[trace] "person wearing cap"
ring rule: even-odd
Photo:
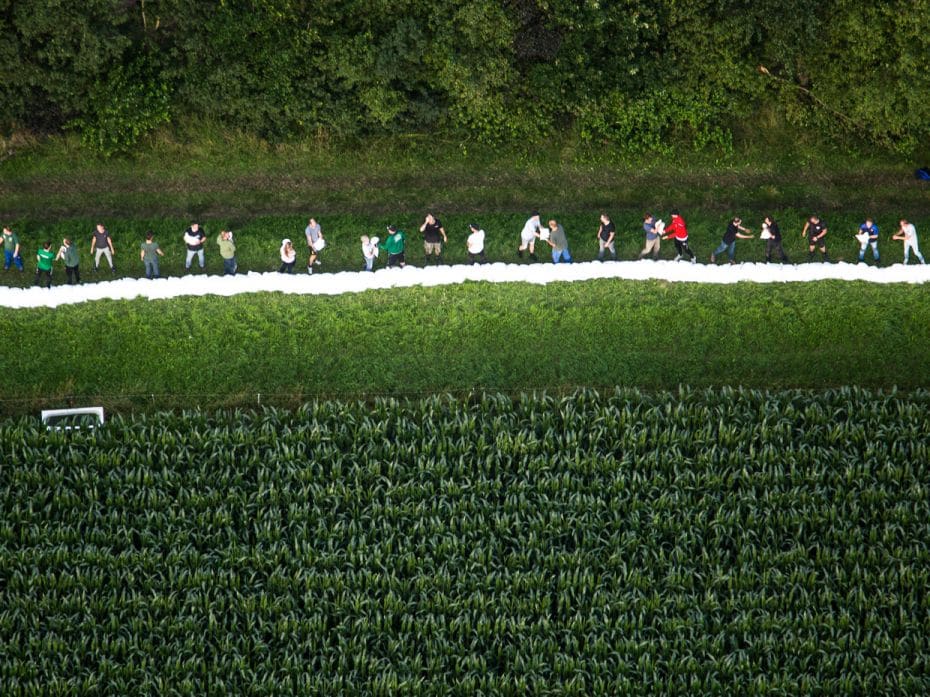
[[[365,265],[364,270],[370,272],[374,270],[374,263],[379,254],[379,238],[376,236],[370,238],[366,235],[362,235],[360,238],[363,257],[365,261]]]
[[[387,267],[392,267],[397,266],[401,268],[405,266],[405,245],[406,235],[402,230],[398,230],[394,224],[387,226],[388,236],[377,246],[387,252],[388,256]]]
[[[140,258],[144,265],[146,278],[151,280],[159,277],[159,265],[158,256],[165,256],[158,243],[154,241],[154,234],[151,230],[147,230],[145,237],[145,241],[140,244]]]
[[[224,268],[224,275],[235,275],[237,270],[237,261],[235,257],[236,246],[233,240],[232,232],[228,230],[222,230],[218,236],[216,241],[218,245]]]
[[[60,259],[64,261],[67,280],[69,285],[73,285],[80,284],[79,257],[77,247],[73,244],[69,238],[64,238],[61,246],[55,258],[56,261]]]
[[[528,250],[530,258],[535,261],[537,258],[535,254],[535,240],[540,237],[542,229],[539,211],[534,210],[531,214],[530,218],[526,221],[520,234],[521,243],[517,251],[518,257],[523,258],[523,252]]]
[[[480,263],[482,264],[487,263],[487,260],[484,248],[486,232],[480,228],[478,224],[474,223],[469,223],[469,233],[466,243],[470,264]]]
[[[192,261],[195,256],[198,258],[200,268],[205,269],[204,250],[204,245],[206,237],[204,230],[201,229],[199,224],[194,221],[184,233],[183,239],[187,247],[185,266],[186,271],[190,271]]]
[[[553,219],[548,221],[550,233],[546,241],[551,248],[553,263],[556,264],[561,262],[570,263],[573,261],[569,251],[567,239],[563,226]]]
[[[320,265],[319,252],[325,247],[325,240],[322,233],[321,226],[315,219],[311,217],[305,229],[305,237],[309,252],[309,256],[307,266],[307,273],[312,274],[314,265]]]
[[[436,218],[431,214],[427,214],[424,223],[419,227],[420,231],[423,235],[424,244],[425,262],[430,264],[430,257],[433,256],[436,264],[442,263],[442,247],[443,243],[447,243],[447,235],[440,220]]]

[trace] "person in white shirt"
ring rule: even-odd
[[[362,252],[365,263],[365,271],[372,272],[375,260],[379,255],[379,249],[378,245],[380,241],[378,237],[374,237],[370,238],[366,235],[362,235],[360,239]]]
[[[910,250],[912,249],[922,265],[926,263],[919,249],[917,233],[914,225],[905,219],[899,220],[899,231],[891,238],[894,240],[899,240],[903,241],[904,249],[904,265],[908,264]]]
[[[530,259],[537,260],[535,253],[535,240],[540,237],[540,233],[543,229],[540,219],[540,213],[537,211],[533,211],[530,218],[526,222],[521,232],[521,243],[518,249],[518,256],[522,259],[524,251],[529,250]]]
[[[486,232],[474,223],[469,224],[470,233],[467,239],[467,248],[470,262],[472,265],[476,263],[487,263],[484,246]]]
[[[279,273],[292,273],[296,262],[296,251],[290,239],[285,238],[282,242],[280,253],[281,265],[279,268]]]

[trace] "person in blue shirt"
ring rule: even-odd
[[[859,263],[864,263],[866,247],[871,246],[874,260],[877,264],[881,258],[877,247],[879,230],[872,218],[866,218],[864,222],[859,227],[859,233],[856,237],[860,243],[860,248],[858,258]]]

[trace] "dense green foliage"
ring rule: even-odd
[[[296,273],[305,273],[307,257],[304,230],[308,218],[293,216],[278,216],[241,220],[226,215],[218,220],[200,220],[208,234],[205,253],[208,273],[220,274],[224,271],[215,238],[222,228],[233,228],[240,272],[277,270],[280,266],[279,249],[283,237],[293,240],[299,254]],[[359,241],[362,234],[384,237],[386,224],[396,224],[408,233],[407,262],[418,267],[426,264],[419,229],[424,219],[413,214],[393,216],[343,215],[320,217],[327,243],[317,274],[360,269],[363,265]],[[165,254],[159,265],[163,276],[183,275],[186,248],[182,236],[190,221],[181,219],[105,220],[114,242],[117,277],[145,278],[138,250],[146,231],[151,229]],[[450,238],[443,255],[445,263],[460,264],[469,262],[465,243],[471,222],[475,221],[487,231],[486,250],[490,262],[531,263],[529,258],[518,259],[519,232],[528,214],[475,213],[454,213],[440,218]],[[35,252],[49,239],[56,250],[66,236],[78,244],[84,283],[114,279],[104,259],[102,273],[94,274],[90,247],[94,218],[47,223],[27,221],[13,227],[20,237],[23,258],[33,271],[35,267]],[[597,252],[598,211],[562,214],[543,209],[543,217],[555,216],[564,226],[575,261],[595,260]],[[690,243],[704,264],[720,242],[730,218],[725,213],[703,210],[687,216]],[[833,261],[856,262],[860,244],[852,236],[867,213],[841,213],[823,217],[829,225],[828,249]],[[618,230],[617,249],[620,260],[636,260],[643,246],[642,217],[638,211],[612,215]],[[783,228],[784,248],[794,263],[806,263],[808,259],[806,240],[799,235],[808,212],[790,210],[773,214]],[[898,230],[896,215],[874,216],[880,228],[880,267],[903,262],[902,243],[889,239]],[[765,241],[753,239],[737,243],[737,260],[747,262],[765,261]],[[0,275],[0,285],[27,286],[34,282],[32,274],[12,271]],[[767,210],[741,211],[745,225],[751,226],[757,236]],[[56,285],[66,283],[63,262],[57,262],[52,281]],[[676,255],[672,241],[662,243],[661,259],[671,260]],[[536,245],[540,263],[552,261],[546,243]],[[930,218],[909,216],[919,230],[930,230]],[[387,263],[385,255],[378,262],[379,269]],[[655,214],[669,221],[667,211]],[[876,266],[869,251],[868,262]]]
[[[897,0],[872,5],[848,0],[770,0],[748,3],[741,0],[582,2],[572,0],[234,0],[189,3],[175,0],[87,0],[78,4],[50,0],[6,0],[0,3],[0,91],[6,128],[59,130],[71,125],[104,152],[130,148],[136,139],[167,117],[161,97],[168,94],[171,120],[182,124],[194,115],[273,139],[399,132],[455,133],[487,142],[533,140],[569,129],[596,146],[608,143],[629,151],[664,150],[670,142],[728,147],[734,134],[781,128],[839,136],[842,141],[871,141],[901,152],[912,152],[930,133],[925,37],[930,33],[929,0]],[[137,68],[139,87],[125,83],[126,66]]]
[[[565,399],[477,396],[470,400],[310,404],[296,411],[185,412],[134,419],[116,418],[99,433],[44,433],[32,418],[0,424],[5,460],[0,476],[0,684],[3,695],[82,694],[609,695],[925,695],[930,690],[927,537],[930,397],[925,393],[883,395],[849,390],[824,393],[683,391],[652,396],[625,390],[603,397],[587,391]]]
[[[657,282],[602,280],[548,285],[467,283],[460,286],[384,290],[339,296],[297,296],[267,293],[229,297],[184,297],[171,300],[98,301],[53,309],[9,310],[0,313],[0,336],[6,337],[4,367],[0,374],[0,407],[6,413],[34,412],[37,408],[100,403],[118,410],[254,404],[296,405],[317,397],[462,393],[478,388],[514,393],[537,389],[563,391],[577,387],[639,386],[648,389],[671,389],[678,386],[821,387],[855,384],[881,389],[927,387],[930,370],[930,296],[922,286],[837,282],[721,286]]]

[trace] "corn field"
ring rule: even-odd
[[[579,392],[569,397],[476,395],[468,399],[314,403],[297,410],[186,412],[116,417],[96,433],[45,432],[35,418],[0,423],[0,693],[7,695],[469,695],[917,695],[930,693],[930,393],[875,393],[851,389],[815,393],[725,390],[652,394]]]

